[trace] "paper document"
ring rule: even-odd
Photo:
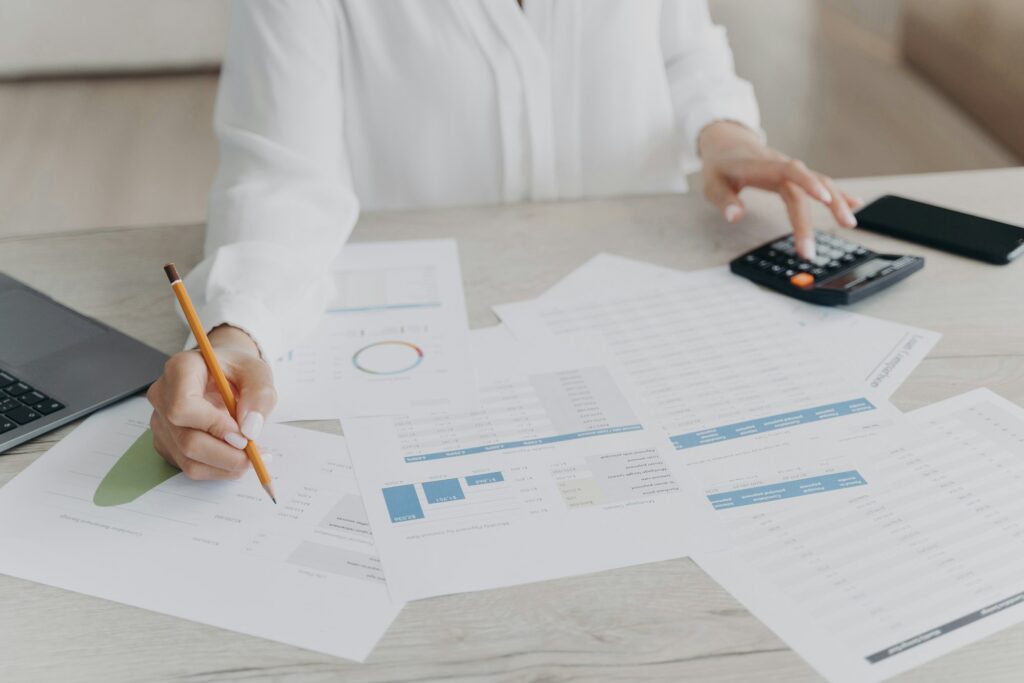
[[[865,386],[848,381],[838,366],[800,335],[790,305],[779,297],[763,293],[741,278],[723,278],[717,270],[688,274],[678,285],[627,296],[552,302],[545,300],[500,306],[501,317],[518,337],[551,348],[603,348],[610,367],[623,377],[623,383],[641,400],[636,407],[652,426],[660,426],[676,451],[783,430],[795,429],[876,410],[882,400]]]
[[[260,445],[268,455],[279,505],[271,504],[251,470],[238,481],[194,482],[163,462],[152,448],[148,420],[151,409],[143,398],[134,398],[94,415],[0,490],[0,572],[26,579],[354,660],[364,660],[401,608],[390,598],[342,437],[279,425],[267,425]]]
[[[831,467],[813,474],[797,471],[782,481],[712,494],[708,500],[731,531],[735,544],[728,552],[695,552],[694,560],[828,679],[837,682],[881,681],[1024,619],[1024,410],[987,390],[977,390],[907,414],[897,425],[832,447]]]
[[[838,364],[848,378],[868,388],[878,396],[890,397],[942,337],[936,332],[854,313],[840,308],[819,306],[780,296],[775,297],[790,308],[793,323],[798,325],[805,345],[814,347]],[[605,297],[620,297],[666,287],[684,286],[691,277],[710,278],[709,272],[717,272],[722,282],[739,281],[754,291],[757,287],[733,274],[724,267],[707,271],[685,272],[602,252],[568,275],[535,300],[547,303]],[[505,306],[497,306],[494,311],[501,317]],[[513,321],[506,321],[515,332]]]
[[[319,327],[305,343],[292,350],[273,365],[280,402],[270,417],[275,421],[333,419],[345,416],[395,414],[414,409],[443,409],[470,404],[476,384],[469,362],[468,326],[456,244],[454,240],[408,241],[346,244],[333,270],[336,294]]]
[[[538,358],[524,351],[501,326],[472,332],[475,364],[480,374],[480,406],[465,413],[417,413],[399,417],[345,419],[343,424],[391,590],[401,600],[525,583],[686,556],[695,531],[709,528],[714,515],[696,497],[683,494],[684,484],[670,474],[657,439],[634,413],[629,401],[606,368],[576,356],[574,363],[548,356]]]

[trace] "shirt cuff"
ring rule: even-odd
[[[247,333],[254,341],[262,358],[269,362],[276,360],[281,353],[281,334],[277,320],[265,306],[254,298],[242,295],[232,295],[215,299],[197,308],[198,315],[207,333],[221,325],[231,325]],[[197,347],[197,342],[193,334],[190,334],[184,346],[186,350]]]

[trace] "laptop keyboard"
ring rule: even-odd
[[[0,434],[12,430],[19,426],[29,423],[63,409],[65,406],[6,372],[0,370]]]

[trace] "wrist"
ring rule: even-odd
[[[214,347],[221,348],[228,348],[243,352],[254,357],[259,358],[260,354],[258,346],[249,334],[239,328],[228,325],[221,325],[214,328],[208,335],[211,343]]]

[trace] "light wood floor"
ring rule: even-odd
[[[191,222],[203,220],[207,191],[216,166],[216,150],[210,125],[216,86],[214,73],[172,76],[55,80],[0,83],[0,236],[111,226]],[[840,177],[1008,166],[1019,163],[961,112],[899,62],[895,48],[817,0],[712,0],[713,15],[729,29],[739,70],[757,89],[771,143],[825,172]]]

